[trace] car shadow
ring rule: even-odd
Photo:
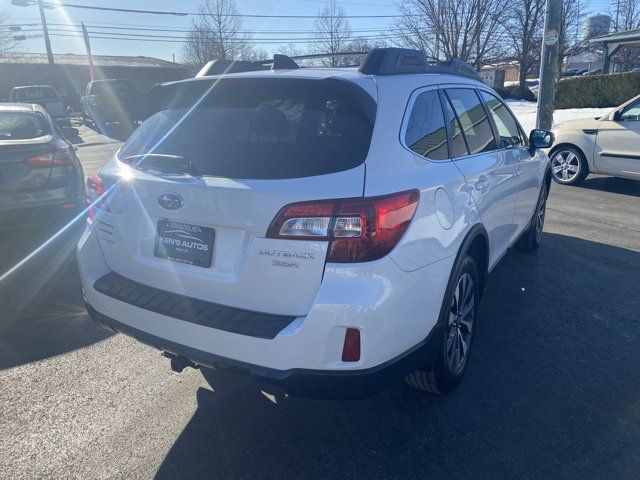
[[[614,193],[638,197],[640,197],[640,180],[631,179],[616,177],[599,176],[595,177],[589,177],[575,187]]]
[[[122,142],[126,141],[133,132],[137,129],[137,125],[133,123],[121,122],[115,122],[102,125],[100,128],[92,128],[97,133],[118,141]]]
[[[46,228],[33,228],[10,231],[0,234],[0,313],[0,370],[36,361],[83,347],[107,338],[110,334],[97,328],[87,314],[82,297],[82,290],[75,258],[75,247],[84,227],[82,218],[56,239],[46,243],[64,223],[54,223]],[[1,276],[17,265],[5,279]],[[33,256],[23,261],[36,250]]]
[[[230,372],[213,371],[206,376],[212,388],[197,391],[197,409],[155,474],[158,479],[197,478],[482,478],[623,478],[640,467],[640,347],[640,291],[638,287],[640,252],[561,235],[545,233],[542,247],[533,255],[516,252],[509,253],[493,273],[482,303],[474,350],[465,379],[455,391],[445,396],[425,395],[401,383],[369,399],[349,402],[322,401],[293,398]]]

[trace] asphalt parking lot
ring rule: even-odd
[[[493,273],[482,306],[474,349],[466,376],[459,388],[448,396],[424,396],[401,383],[369,399],[355,402],[316,401],[288,397],[231,374],[211,373],[212,388],[196,370],[173,375],[161,354],[126,337],[108,334],[93,325],[85,312],[73,254],[74,244],[82,225],[70,229],[15,271],[0,287],[0,478],[372,478],[444,478],[611,479],[640,477],[640,182],[592,175],[581,187],[552,186],[542,247],[533,255],[510,251]],[[88,174],[104,161],[122,138],[105,137],[82,127],[78,153]],[[47,239],[48,232],[0,241],[3,272]]]

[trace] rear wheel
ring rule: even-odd
[[[583,154],[576,148],[568,146],[563,146],[553,152],[550,158],[553,178],[557,183],[568,185],[576,185],[583,181],[589,173],[588,166]]]
[[[529,226],[517,242],[516,246],[519,250],[531,252],[537,250],[541,242],[546,214],[547,186],[546,182],[543,182],[538,201],[534,214]]]
[[[448,287],[439,321],[431,337],[432,354],[424,370],[418,370],[405,378],[407,384],[424,391],[434,393],[446,393],[454,389],[463,377],[468,361],[474,335],[476,317],[480,291],[477,267],[472,257],[466,255],[456,269]]]

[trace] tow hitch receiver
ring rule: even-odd
[[[170,352],[162,351],[161,355],[169,359],[170,363],[171,370],[176,373],[181,373],[185,368],[190,367],[195,369],[199,369],[199,365],[192,362],[188,359],[184,357],[174,354]]]

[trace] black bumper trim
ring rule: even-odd
[[[192,323],[233,333],[267,339],[272,339],[295,319],[295,316],[277,315],[257,312],[221,305],[166,291],[145,285],[129,279],[114,272],[110,272],[96,280],[93,286],[98,292],[120,301],[160,314]]]
[[[260,381],[275,385],[296,396],[327,399],[355,399],[366,398],[399,381],[409,374],[425,365],[429,354],[429,337],[398,356],[377,366],[359,370],[343,370],[339,371],[302,369],[277,370],[224,357],[180,344],[152,335],[113,319],[96,311],[88,302],[86,308],[93,320],[99,325],[112,331],[128,335],[145,344],[162,351],[166,351],[189,360],[201,366],[213,368],[226,368],[250,375]]]

